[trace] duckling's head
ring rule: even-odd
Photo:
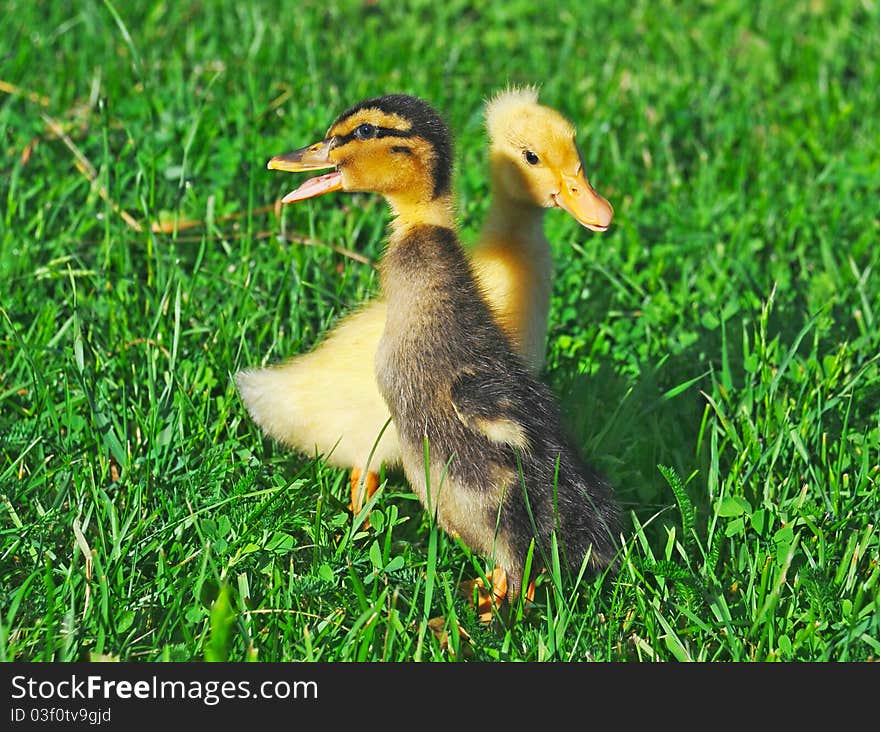
[[[575,129],[567,119],[553,109],[539,104],[537,90],[529,87],[508,89],[487,102],[485,114],[490,143],[493,183],[498,193],[520,203],[546,207],[559,207],[565,210],[584,226],[595,231],[605,231],[613,218],[613,209],[609,202],[595,191],[586,175],[575,139]]]
[[[309,180],[283,198],[282,203],[292,203],[336,190],[376,192],[385,195],[395,209],[449,199],[451,191],[452,149],[449,131],[437,112],[423,100],[408,95],[393,94],[362,101],[341,114],[331,126],[323,140],[285,155],[274,156],[268,163],[269,169],[297,172],[333,168],[333,172]]]

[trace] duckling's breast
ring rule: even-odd
[[[443,227],[423,226],[412,230],[400,241],[393,241],[382,262],[382,281],[387,307],[385,328],[376,353],[376,371],[378,384],[400,429],[422,437],[426,421],[434,425],[438,445],[449,437],[464,438],[451,401],[451,386],[461,373],[484,368],[487,356],[511,349],[503,334],[491,325],[491,315],[474,282],[469,265],[452,231]]]
[[[512,347],[492,321],[491,315],[476,286],[467,261],[450,229],[427,226],[408,231],[407,237],[391,242],[382,264],[383,290],[388,307],[385,330],[376,353],[376,380],[390,410],[400,436],[404,465],[412,486],[429,510],[434,507],[444,525],[462,535],[462,526],[476,520],[481,526],[498,512],[501,487],[514,478],[509,466],[513,456],[509,447],[496,444],[471,429],[457,416],[452,399],[452,385],[463,374],[480,371],[500,353],[509,353]],[[426,441],[430,468],[426,473],[424,457]]]

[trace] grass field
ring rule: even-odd
[[[9,0],[0,32],[0,656],[4,660],[592,660],[859,661],[880,657],[880,19],[876,0],[572,3],[570,9],[520,0],[474,8],[466,2],[250,3],[81,2],[36,4]],[[487,564],[431,525],[401,475],[388,473],[368,530],[354,526],[347,508],[347,475],[312,456],[294,455],[265,439],[249,419],[230,378],[239,368],[273,362],[313,346],[340,316],[374,293],[388,214],[376,196],[336,194],[275,213],[274,204],[295,179],[265,170],[268,157],[317,140],[341,110],[365,97],[399,90],[424,97],[442,110],[456,136],[457,198],[463,239],[472,240],[486,208],[487,180],[481,101],[509,83],[540,83],[542,100],[575,121],[589,179],[616,206],[615,222],[607,233],[593,235],[559,212],[545,221],[557,266],[545,373],[584,452],[611,477],[626,511],[624,554],[619,574],[574,582],[548,575],[527,615],[483,628],[456,588]],[[427,617],[461,623],[471,642],[451,632],[447,648],[426,627]]]

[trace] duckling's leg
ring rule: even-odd
[[[368,470],[365,475],[363,481],[361,480],[363,472],[361,468],[352,468],[350,476],[351,499],[350,508],[355,516],[359,514],[366,502],[369,501],[377,489],[379,484],[379,479],[376,473]],[[365,526],[368,526],[368,522],[365,522]]]

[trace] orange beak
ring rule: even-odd
[[[552,196],[555,205],[563,209],[573,217],[582,225],[590,230],[602,232],[608,229],[613,217],[613,208],[609,202],[599,194],[595,190],[584,175],[582,165],[576,175],[562,175],[559,192]]]

